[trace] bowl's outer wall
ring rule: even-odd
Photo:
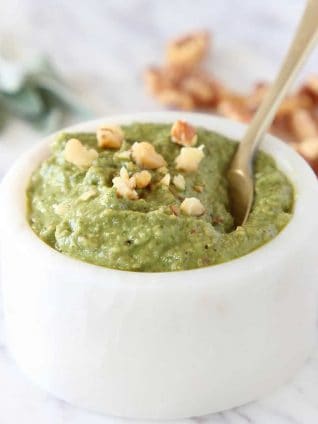
[[[109,414],[127,417],[169,419],[201,415],[235,406],[259,397],[289,379],[307,357],[315,339],[317,239],[318,231],[314,218],[318,211],[317,201],[313,200],[312,208],[302,227],[298,227],[299,239],[290,240],[277,254],[278,260],[270,258],[270,248],[248,256],[242,261],[196,271],[160,274],[123,273],[83,264],[59,254],[45,245],[33,235],[22,216],[12,226],[7,214],[2,214],[1,237],[1,252],[4,305],[9,347],[19,365],[32,380],[55,395],[80,406]],[[24,208],[24,196],[25,182],[8,179],[2,191],[2,200],[8,208]],[[131,278],[132,284],[122,282]],[[165,114],[167,122],[172,120]]]
[[[214,281],[197,289],[184,287],[170,289],[166,286],[141,290],[95,285],[93,280],[84,281],[80,274],[66,275],[58,265],[44,263],[24,246],[17,246],[16,240],[7,240],[3,256],[3,275],[5,298],[5,310],[10,348],[18,363],[30,377],[51,392],[77,405],[115,415],[139,418],[178,418],[199,415],[231,407],[258,397],[289,378],[306,358],[313,342],[314,330],[314,297],[308,288],[309,278],[313,278],[313,263],[308,256],[304,262],[301,250],[270,270],[263,267],[244,276],[246,290],[234,290],[232,285],[239,277],[233,274],[233,281],[221,281],[225,289],[214,289]],[[303,274],[304,268],[311,271],[311,276]]]

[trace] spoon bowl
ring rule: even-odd
[[[237,226],[244,225],[249,215],[249,212],[252,206],[253,200],[253,194],[254,188],[253,177],[250,170],[247,169],[243,171],[241,168],[236,168],[232,167],[228,173],[229,191],[229,195],[231,202],[232,214],[234,218],[234,224]]]

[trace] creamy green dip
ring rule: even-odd
[[[227,191],[226,171],[237,143],[218,134],[198,128],[198,146],[203,144],[205,155],[196,172],[187,173],[176,171],[174,161],[180,152],[180,146],[171,142],[170,135],[171,125],[143,124],[122,127],[125,133],[125,140],[119,150],[103,150],[97,147],[96,134],[61,134],[52,146],[52,154],[33,174],[27,191],[28,217],[32,229],[45,242],[59,252],[90,263],[121,270],[140,271],[170,271],[192,269],[221,263],[247,254],[274,238],[290,220],[293,206],[293,187],[283,173],[278,170],[273,159],[261,151],[257,156],[255,166],[256,193],[253,208],[246,225],[234,229],[232,216],[229,211],[229,203]],[[143,140],[151,142],[164,157],[172,177],[180,173],[185,177],[186,187],[184,191],[180,191],[172,184],[168,187],[158,182],[163,176],[159,170],[151,171],[152,181],[149,187],[138,190],[139,200],[129,200],[118,197],[112,181],[124,164],[131,173],[141,170],[130,159],[122,158],[119,152],[128,150],[134,142]],[[88,169],[83,170],[65,160],[63,153],[67,140],[76,137],[85,145],[98,151],[99,155]],[[185,197],[197,197],[205,207],[205,213],[199,217],[186,216],[182,212],[175,214]]]

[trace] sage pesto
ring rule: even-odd
[[[198,146],[203,144],[205,155],[197,171],[190,173],[176,171],[174,161],[181,148],[170,140],[170,125],[137,123],[123,127],[125,140],[119,150],[103,150],[97,147],[96,135],[92,133],[69,134],[64,132],[53,143],[51,156],[33,173],[27,190],[28,218],[33,231],[45,242],[58,251],[83,261],[114,269],[147,272],[185,270],[223,263],[251,252],[275,237],[290,220],[293,206],[293,188],[285,175],[278,170],[273,159],[262,151],[258,153],[255,163],[255,201],[247,224],[234,230],[233,219],[229,211],[229,201],[227,191],[226,171],[236,146],[235,142],[213,132],[198,128]],[[168,163],[167,167],[172,177],[180,173],[184,176],[186,184],[185,191],[178,191],[171,183],[169,187],[158,183],[163,176],[159,170],[151,171],[152,181],[149,187],[138,190],[139,200],[128,200],[117,196],[112,180],[124,164],[131,173],[141,170],[129,159],[120,158],[119,152],[128,150],[134,142],[144,140],[151,142]],[[99,156],[86,171],[64,160],[63,151],[67,140],[77,137],[83,144],[99,151]],[[197,197],[206,209],[201,217],[192,217],[175,213],[185,197]],[[91,193],[89,198],[81,197],[84,193]]]

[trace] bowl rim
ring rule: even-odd
[[[285,228],[273,239],[248,254],[224,263],[189,270],[156,272],[124,271],[92,264],[66,255],[49,246],[34,233],[26,218],[25,190],[31,174],[48,153],[50,144],[57,134],[64,132],[94,131],[100,123],[111,123],[124,125],[135,122],[164,123],[171,123],[179,119],[186,120],[196,126],[200,126],[214,131],[231,138],[238,139],[243,135],[246,125],[223,118],[212,115],[187,112],[149,112],[109,116],[67,127],[45,138],[19,157],[4,178],[1,184],[1,197],[6,207],[1,207],[0,218],[0,225],[1,231],[13,231],[18,235],[21,242],[35,249],[39,256],[53,265],[62,264],[66,271],[71,271],[75,267],[85,276],[89,276],[93,271],[96,278],[105,284],[105,280],[112,284],[143,284],[147,282],[151,285],[166,282],[171,283],[188,280],[188,284],[197,284],[198,280],[207,278],[216,282],[223,280],[239,271],[243,272],[256,273],[269,267],[309,238],[315,224],[318,229],[318,223],[314,223],[313,216],[318,213],[318,186],[316,176],[304,159],[285,143],[270,135],[266,135],[260,148],[273,156],[279,168],[288,176],[295,188],[295,200],[293,216]],[[32,163],[32,168],[25,169]]]

